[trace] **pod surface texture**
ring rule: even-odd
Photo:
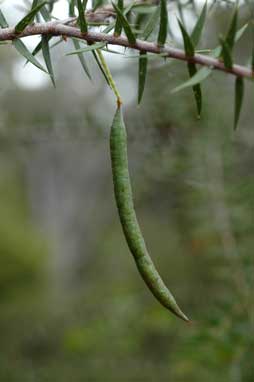
[[[127,139],[127,135],[122,113],[122,108],[118,107],[115,114],[111,128],[110,137],[110,147],[112,171],[115,197],[119,215],[124,234],[130,250],[133,256],[140,274],[150,290],[159,302],[177,316],[186,321],[190,321],[178,306],[173,296],[164,283],[155,267],[149,254],[137,219],[134,207],[132,191],[128,166]]]

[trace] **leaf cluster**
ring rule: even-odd
[[[117,39],[124,33],[128,39],[129,47],[135,48],[138,39],[144,41],[152,39],[162,52],[157,54],[158,59],[166,55],[163,52],[164,46],[169,43],[169,38],[172,34],[171,18],[175,17],[170,11],[170,3],[165,0],[160,0],[158,4],[151,2],[146,3],[134,1],[128,4],[122,0],[111,3],[113,13],[115,17],[107,19],[107,27],[103,30],[103,34],[109,34],[114,30],[114,35]],[[184,49],[187,59],[187,67],[190,78],[172,90],[173,94],[189,87],[192,88],[197,110],[197,116],[200,117],[202,110],[202,94],[201,83],[211,75],[214,68],[205,66],[198,68],[195,62],[195,55],[199,53],[198,47],[200,43],[203,31],[209,15],[215,6],[215,2],[208,6],[207,1],[197,16],[195,25],[191,32],[188,31],[184,20],[183,5],[177,1],[177,7],[179,15],[178,24],[182,36]],[[64,41],[64,36],[51,45],[52,35],[42,36],[41,40],[31,53],[19,36],[35,20],[45,22],[52,20],[52,13],[55,1],[33,0],[30,9],[14,28],[17,36],[13,41],[13,45],[20,54],[29,62],[44,72],[48,73],[54,86],[56,86],[56,82],[51,57],[51,50],[57,45]],[[236,5],[225,36],[219,35],[219,44],[215,49],[202,50],[210,56],[223,61],[226,71],[233,72],[234,64],[233,52],[236,43],[245,32],[249,24],[244,25],[238,30],[238,22],[239,6]],[[66,54],[69,56],[76,54],[87,77],[91,80],[92,76],[87,63],[86,54],[92,53],[95,61],[107,82],[108,80],[97,53],[99,48],[113,54],[122,54],[114,50],[108,49],[106,41],[91,44],[82,39],[73,38],[74,50]],[[101,0],[93,0],[92,9],[87,11],[87,0],[69,0],[69,16],[77,18],[77,25],[84,37],[93,27],[87,16],[89,12],[97,13],[104,4]],[[138,103],[141,103],[145,88],[148,68],[148,61],[154,56],[141,49],[138,56],[131,56],[138,58]],[[237,77],[235,81],[235,105],[234,128],[236,128],[239,120],[244,94],[244,77]],[[2,28],[8,28],[8,23],[0,8],[0,24]],[[45,62],[45,68],[35,57],[41,51]],[[253,43],[251,59],[251,65],[254,70],[254,43]],[[253,21],[251,27],[254,32]]]

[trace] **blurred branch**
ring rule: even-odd
[[[253,71],[246,67],[238,65],[233,65],[232,68],[226,68],[223,62],[212,57],[199,54],[196,54],[191,57],[186,55],[185,51],[169,46],[159,47],[157,44],[137,39],[135,44],[131,45],[126,37],[121,36],[117,37],[112,35],[90,31],[83,35],[78,28],[66,25],[67,24],[75,21],[75,19],[68,19],[63,21],[60,20],[30,25],[20,34],[15,33],[15,28],[5,28],[0,30],[0,41],[12,40],[28,36],[37,35],[46,35],[57,36],[74,37],[85,40],[89,43],[102,42],[134,49],[140,51],[158,54],[164,53],[166,57],[184,61],[186,61],[205,66],[231,74],[240,77],[249,78],[254,78],[254,74]]]

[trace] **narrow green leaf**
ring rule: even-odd
[[[106,81],[109,86],[110,86],[110,84],[108,80],[108,78],[98,58],[97,54],[95,50],[93,50],[92,53],[98,66]]]
[[[52,49],[59,45],[60,44],[64,42],[64,41],[63,37],[60,37],[57,41],[50,46],[50,49]]]
[[[186,55],[191,57],[192,56],[196,53],[195,52],[194,46],[190,37],[188,33],[183,25],[179,19],[178,22],[178,23],[180,27],[184,43],[184,46]]]
[[[182,84],[178,86],[171,91],[171,93],[175,93],[180,91],[186,88],[195,86],[203,81],[211,74],[213,69],[209,67],[204,67],[197,71],[195,75],[193,76],[188,80]]]
[[[12,42],[18,52],[24,57],[31,63],[38,68],[44,72],[48,74],[48,73],[41,64],[37,60],[27,48],[23,42],[19,39],[16,39]]]
[[[91,80],[91,76],[84,56],[83,53],[79,53],[78,56],[79,59],[82,67],[89,79]],[[78,40],[74,39],[72,39],[73,43],[74,46],[76,50],[80,50],[80,45]]]
[[[233,60],[231,55],[231,51],[226,41],[221,38],[220,37],[220,41],[222,49],[221,53],[225,67],[228,69],[232,69],[233,64]]]
[[[46,22],[51,20],[51,16],[47,8],[45,7],[47,6],[43,6],[40,10],[40,14],[41,14],[43,18]],[[32,7],[32,9],[36,7],[39,3],[42,0],[33,0]],[[36,15],[37,21],[39,21],[38,19],[39,17],[38,12]]]
[[[248,23],[245,24],[236,32],[235,37],[235,43],[240,39],[248,27]]]
[[[183,11],[183,4],[182,6],[181,1],[177,1],[176,4],[177,2],[177,8],[179,15],[180,19],[184,26],[185,26],[185,23]]]
[[[123,56],[124,57],[125,57],[124,53],[122,53],[118,51],[112,49],[108,49],[107,46],[103,48],[100,49],[103,51],[114,54]]]
[[[69,16],[71,17],[75,16],[75,0],[70,0],[69,3]]]
[[[35,56],[36,55],[41,51],[42,47],[42,39],[36,46],[32,52],[32,55]]]
[[[146,15],[150,14],[151,15],[158,6],[154,4],[151,2],[148,3],[136,2],[133,7],[134,9],[135,14],[139,14]]]
[[[247,23],[244,25],[236,32],[235,37],[235,43],[239,41],[248,27],[248,23]],[[210,57],[211,56],[215,58],[219,58],[221,56],[222,48],[221,46],[217,46],[217,47],[213,49],[210,53]],[[253,40],[254,42],[254,39]]]
[[[234,46],[236,33],[237,33],[237,27],[238,11],[238,7],[236,6],[232,19],[230,25],[228,32],[226,36],[225,41],[228,47],[231,53]]]
[[[118,7],[116,4],[112,3],[113,6],[117,14],[118,19],[122,26],[130,44],[134,46],[136,42],[136,38],[127,19],[122,12]]]
[[[31,9],[35,8],[38,4],[39,2],[39,0],[33,0],[32,4]],[[40,17],[38,12],[35,16],[37,22],[40,22]]]
[[[50,0],[49,7],[48,5],[49,9],[49,12],[52,12],[54,7],[54,5],[57,0]]]
[[[147,61],[148,61],[146,52],[144,52],[140,51],[139,67],[139,71],[138,94],[138,105],[141,102],[145,86],[147,71]]]
[[[3,28],[8,28],[9,26],[2,11],[1,10],[0,8],[0,26]]]
[[[193,43],[194,47],[198,45],[202,32],[204,26],[207,13],[207,1],[206,1],[199,17],[191,34],[191,39]]]
[[[144,53],[142,54],[138,53],[140,54],[128,55],[124,55],[123,58],[126,59],[139,59],[139,60],[143,57],[147,57],[149,56],[149,61],[152,60],[161,59],[161,57],[165,57],[164,58],[168,57],[168,53],[163,53],[149,54]]]
[[[239,119],[242,105],[244,93],[244,81],[242,77],[237,77],[235,81],[235,95],[234,122],[234,129],[236,129],[238,124]]]
[[[126,16],[134,6],[135,4],[135,0],[133,1],[125,8],[123,12],[124,16]],[[115,25],[115,21],[114,21],[103,30],[103,33],[108,33],[113,29]]]
[[[21,19],[15,27],[15,32],[18,33],[22,33],[22,32],[27,26],[33,22],[34,18],[44,5],[48,3],[48,1],[43,1],[43,2],[39,4],[35,7],[22,19]]]
[[[85,17],[85,9],[86,1],[78,0],[77,0],[79,16],[79,21],[81,33],[87,33],[88,29],[87,24]]]
[[[218,46],[212,50],[210,54],[210,56],[214,57],[215,58],[219,58],[221,56],[222,48],[221,46]]]
[[[49,45],[49,40],[50,40],[48,36],[43,35],[42,38],[42,51],[43,55],[46,65],[49,74],[54,87],[56,87],[56,86],[53,69],[50,52]]]
[[[200,84],[197,84],[192,87],[196,103],[198,115],[198,119],[200,117],[202,108],[202,95],[201,88]],[[196,65],[192,63],[188,63],[188,70],[191,78],[192,77],[197,73]]]
[[[142,36],[144,40],[147,40],[157,25],[160,13],[160,7],[156,7],[156,8],[154,12],[149,19],[144,29]]]
[[[32,9],[36,8],[39,3],[40,0],[33,0],[31,8]]]
[[[241,38],[248,26],[248,24],[245,24],[243,27],[238,30],[235,36],[235,44]],[[210,54],[210,56],[214,57],[215,58],[219,58],[221,56],[222,48],[221,46],[218,46],[212,50]]]
[[[114,35],[116,36],[120,36],[122,31],[122,25],[120,19],[119,21],[119,17],[118,14],[116,20],[115,24]],[[124,3],[123,0],[118,0],[117,5],[120,11],[123,12]]]
[[[44,20],[47,22],[51,20],[51,15],[46,6],[45,6],[41,8],[40,12]]]
[[[42,40],[40,40],[40,41],[36,46],[32,52],[32,55],[35,56],[41,51],[42,47]],[[29,62],[29,61],[28,59],[25,64],[26,66]]]
[[[93,12],[99,7],[103,5],[103,0],[92,0],[92,8]]]
[[[253,74],[254,72],[254,21],[252,24],[252,52],[251,63],[251,67]]]
[[[160,23],[158,36],[157,40],[157,44],[160,46],[164,46],[164,45],[166,41],[168,30],[168,19],[167,4],[167,0],[160,0]]]
[[[40,41],[36,46],[32,52],[32,55],[35,56],[42,50],[42,40],[40,40]],[[61,41],[62,43],[62,37],[61,39],[51,46],[50,49],[51,49],[55,46],[59,44]],[[54,36],[48,36],[48,41],[50,41],[53,37]],[[25,64],[26,65],[27,65],[29,61],[27,60]]]
[[[183,25],[179,19],[178,21],[181,31],[183,38],[185,51],[186,55],[190,57],[194,56],[195,52],[194,46],[190,37],[188,33]],[[199,83],[195,84],[197,85],[192,86],[193,91],[196,103],[198,113],[198,117],[200,117],[202,106],[202,96],[201,87]],[[190,77],[194,77],[195,76],[197,72],[196,65],[193,63],[188,62],[188,64],[187,64]]]
[[[104,42],[100,42],[89,45],[84,48],[79,49],[68,53],[65,55],[69,56],[72,55],[85,53],[91,51],[93,51],[106,46],[106,43]]]

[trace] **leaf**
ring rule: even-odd
[[[235,95],[234,122],[234,130],[235,128],[236,130],[239,119],[242,105],[244,93],[244,81],[242,77],[237,77],[235,83]]]
[[[219,58],[221,56],[222,48],[221,46],[218,46],[212,50],[210,54],[210,56],[214,57],[215,58]]]
[[[51,15],[47,8],[45,7],[47,6],[45,6],[41,8],[40,12],[44,20],[47,22],[51,20]]]
[[[134,6],[135,5],[135,1],[133,1],[124,9],[123,14],[126,16]],[[103,31],[103,33],[108,33],[113,29],[115,25],[115,21],[114,20],[111,24],[106,27]]]
[[[241,38],[245,31],[248,27],[248,23],[247,23],[237,31],[235,35],[235,43]]]
[[[147,73],[147,63],[148,61],[146,52],[144,52],[140,51],[139,68],[139,73],[138,92],[138,105],[141,102],[145,86],[146,77]]]
[[[118,14],[116,20],[115,24],[114,35],[116,36],[120,36],[122,31],[122,25],[120,19],[119,21],[119,17]],[[123,0],[118,0],[117,7],[118,5],[118,7],[121,11],[121,12],[123,11],[123,7],[124,5]]]
[[[191,34],[191,39],[193,43],[194,47],[198,45],[202,32],[204,26],[207,13],[207,1],[206,1],[199,17]]]
[[[48,10],[45,6],[43,6],[40,11],[40,13],[46,22],[51,20],[51,16]],[[36,7],[37,5],[41,0],[33,0],[32,7],[32,9]],[[35,16],[38,17],[38,14]]]
[[[113,6],[117,14],[117,16],[124,30],[129,42],[131,45],[135,45],[136,41],[136,38],[129,24],[127,19],[122,12],[117,6],[116,4],[112,3]]]
[[[56,87],[54,75],[50,52],[49,45],[49,37],[44,35],[43,37],[42,35],[42,51],[43,55],[46,65],[49,74],[54,87]]]
[[[75,0],[70,0],[69,5],[69,16],[71,17],[75,16]]]
[[[182,84],[178,86],[171,91],[171,93],[175,93],[189,87],[193,87],[193,86],[198,84],[205,80],[208,76],[212,73],[213,69],[209,67],[204,67],[197,71],[195,75],[193,76],[188,80]]]
[[[158,8],[158,6],[152,3],[136,2],[133,7],[134,9],[135,14],[146,15],[154,13],[154,10]]]
[[[149,54],[149,59],[150,60],[156,59],[160,59],[162,57],[168,57],[168,53],[162,53],[164,52],[160,53]],[[148,57],[148,56],[145,56],[146,53],[144,52],[143,54],[129,55],[124,55],[123,58],[126,59],[137,59],[137,58],[139,59],[143,57]]]
[[[39,4],[35,7],[22,19],[19,22],[15,27],[15,32],[18,33],[22,33],[25,28],[30,24],[33,22],[34,18],[44,5],[48,3],[48,1],[43,1],[43,2]]]
[[[50,49],[53,49],[54,48],[65,41],[62,36],[61,38],[60,36],[60,38],[50,46]],[[52,37],[54,36],[49,36]]]
[[[167,0],[160,0],[160,23],[158,36],[157,40],[157,44],[160,46],[164,46],[164,45],[166,41],[168,30],[168,19],[167,4]]]
[[[248,24],[245,24],[243,27],[238,30],[235,36],[235,43],[240,39],[247,28],[248,26]],[[222,48],[221,46],[218,46],[212,50],[210,54],[210,56],[214,57],[215,58],[219,58],[221,54]]]
[[[103,0],[92,0],[92,8],[93,12],[99,7],[103,5]]]
[[[124,53],[122,53],[118,51],[112,49],[108,49],[107,46],[103,48],[100,49],[103,51],[114,54],[123,56],[123,58],[125,57]]]
[[[251,67],[253,74],[254,72],[254,23],[252,23],[252,52],[251,63]]]
[[[91,80],[91,76],[84,56],[83,53],[79,53],[78,56],[79,59],[82,67],[89,79]],[[80,50],[80,45],[78,40],[74,39],[72,39],[73,43],[74,46],[76,50]]]
[[[38,4],[40,0],[33,0],[32,4],[31,9],[35,8]],[[38,12],[35,16],[37,22],[40,22],[40,19],[39,14]]]
[[[37,60],[27,48],[23,42],[19,39],[16,39],[12,42],[18,52],[24,57],[31,63],[38,68],[44,72],[48,74],[48,73],[41,64]]]
[[[54,7],[54,5],[57,0],[50,0],[49,7],[49,12],[52,12]]]
[[[186,55],[190,57],[194,56],[195,51],[194,48],[192,41],[188,33],[183,25],[179,19],[178,21],[181,31],[183,38],[185,51]],[[200,117],[202,106],[202,96],[201,87],[199,83],[192,86],[193,90],[197,108],[198,113],[198,117]],[[187,64],[190,77],[193,77],[197,72],[196,66],[194,63],[188,62],[188,64]]]
[[[8,28],[9,26],[2,11],[1,10],[0,8],[0,26],[3,28]]]
[[[200,84],[197,84],[192,87],[193,89],[195,99],[197,108],[198,116],[199,119],[200,117],[200,116],[202,108],[202,95],[201,88]],[[191,77],[193,77],[197,72],[196,65],[192,63],[188,63],[188,68],[190,76]]]
[[[87,24],[85,17],[85,8],[86,2],[87,1],[77,0],[79,16],[78,20],[79,20],[80,29],[81,33],[87,33],[88,29]]]
[[[98,58],[97,54],[95,50],[93,50],[92,53],[95,59],[96,63],[97,63],[99,68],[103,75],[108,85],[110,86],[110,83],[109,83],[107,75],[106,75],[104,70]]]
[[[235,37],[235,43],[239,41],[248,27],[248,23],[246,23],[236,32]],[[221,55],[222,47],[220,46],[218,46],[212,50],[210,54],[210,56],[217,58]]]
[[[195,53],[195,51],[194,46],[190,37],[188,33],[183,25],[179,19],[178,18],[178,23],[180,27],[184,43],[184,46],[186,55],[192,57]]]
[[[228,46],[230,52],[232,52],[232,50],[234,46],[236,33],[237,31],[237,26],[238,12],[238,8],[236,7],[232,18],[228,32],[226,36],[225,41]]]
[[[157,6],[154,12],[151,16],[146,25],[143,32],[142,36],[144,40],[147,40],[157,25],[158,20],[160,13],[160,8],[158,7]]]
[[[32,52],[32,55],[35,56],[41,51],[42,47],[42,39],[36,46]],[[51,50],[55,45],[56,45],[60,42],[59,41],[57,42],[50,47]],[[50,41],[53,37],[54,36],[48,36],[48,41]],[[27,65],[29,61],[27,60],[25,64],[26,65]]]
[[[182,6],[181,1],[177,1],[176,4],[177,2],[177,8],[181,22],[183,23],[184,26],[185,24],[184,19],[183,8],[183,4]]]
[[[35,9],[33,8],[37,7],[37,5],[38,5],[40,0],[33,0],[32,4],[31,9]]]
[[[231,55],[231,51],[226,41],[221,38],[220,37],[220,41],[222,49],[221,53],[224,63],[225,67],[228,69],[232,69],[233,63],[232,57]]]
[[[89,45],[84,48],[79,49],[68,53],[66,55],[68,56],[76,54],[85,53],[87,52],[96,50],[106,46],[106,43],[104,42],[97,42],[99,43],[95,43],[91,45]]]

